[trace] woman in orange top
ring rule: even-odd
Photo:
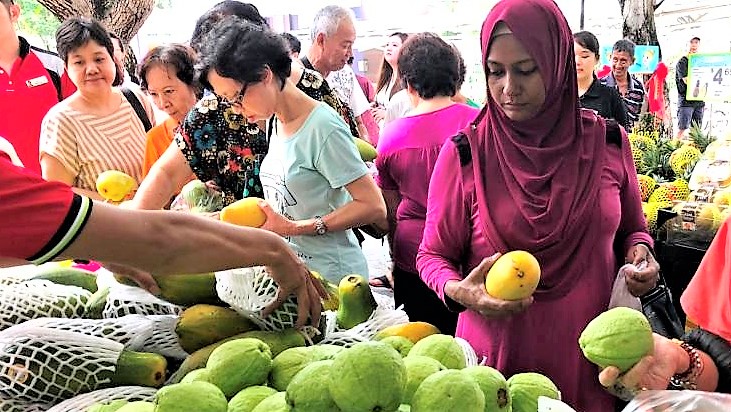
[[[193,50],[181,44],[171,44],[157,47],[151,50],[143,59],[139,66],[138,73],[142,87],[152,98],[155,105],[170,116],[166,121],[152,128],[147,134],[143,170],[143,176],[146,176],[153,164],[171,144],[178,126],[198,100],[200,89],[194,84],[194,67],[195,59]]]

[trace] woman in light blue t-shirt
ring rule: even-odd
[[[236,19],[226,19],[209,34],[202,47],[199,66],[200,78],[204,85],[226,100],[252,123],[276,116],[276,132],[271,138],[269,151],[261,167],[260,176],[267,202],[261,202],[268,219],[263,227],[284,236],[309,267],[337,284],[343,276],[354,273],[368,277],[366,260],[351,229],[366,224],[374,224],[383,229],[387,228],[385,202],[358,153],[349,130],[338,114],[328,106],[309,97],[288,80],[291,68],[291,61],[286,47],[277,34]]]

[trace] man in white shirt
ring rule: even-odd
[[[353,70],[346,64],[353,54],[352,47],[356,37],[355,25],[352,11],[342,7],[333,5],[324,8],[317,12],[311,29],[312,44],[306,56],[301,60],[306,67],[311,67],[321,73],[331,87],[337,92],[339,96],[352,110],[356,119],[361,136],[368,141],[368,134],[362,119],[362,115],[371,108],[361,88],[357,84]]]

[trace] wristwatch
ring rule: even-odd
[[[315,234],[318,235],[324,235],[328,232],[328,228],[321,216],[316,216],[314,222],[315,230]]]

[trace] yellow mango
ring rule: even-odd
[[[220,220],[226,222],[242,226],[255,227],[257,228],[262,226],[266,220],[266,216],[258,204],[258,202],[264,199],[253,197],[249,197],[237,201],[223,208],[220,213]]]
[[[417,321],[391,326],[383,329],[376,334],[374,338],[376,340],[380,340],[392,336],[400,336],[409,339],[412,343],[416,343],[423,338],[434,334],[438,334],[441,332],[437,328],[429,323]]]
[[[520,300],[531,296],[537,287],[540,277],[540,265],[534,256],[527,252],[523,251],[512,251],[503,255],[493,264],[488,273],[486,279],[486,289],[488,294],[496,298],[504,300]]]
[[[110,170],[103,172],[97,177],[96,184],[97,191],[105,200],[115,202],[121,202],[138,187],[137,181],[126,173],[115,170]]]

